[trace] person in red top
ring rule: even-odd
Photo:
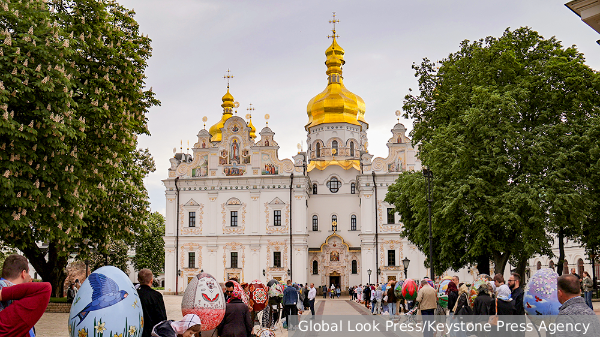
[[[23,337],[33,337],[33,327],[42,316],[49,302],[52,289],[50,283],[46,282],[38,282],[32,283],[29,274],[28,262],[26,258],[17,254],[13,254],[6,258],[2,271],[2,278],[0,282],[0,337],[6,336]]]

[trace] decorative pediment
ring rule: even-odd
[[[273,199],[269,204],[270,205],[285,205],[286,203],[281,200],[281,199],[277,197]]]
[[[235,198],[231,198],[227,201],[227,205],[242,205],[242,203],[239,199]]]
[[[345,247],[347,251],[349,250],[349,246],[344,240],[341,236],[336,233],[332,233],[334,234],[329,235],[325,241],[325,242],[321,244],[320,248],[321,252],[325,246],[336,247],[334,248],[341,247]]]
[[[199,206],[199,203],[194,200],[195,199],[191,199],[185,204],[183,205],[186,206]]]

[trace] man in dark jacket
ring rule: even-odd
[[[144,324],[142,337],[150,337],[152,329],[155,325],[163,321],[167,320],[166,312],[162,294],[157,291],[152,289],[151,287],[153,280],[153,273],[148,269],[143,269],[138,272],[138,280],[140,283],[139,289],[137,290],[139,295],[144,317]]]
[[[368,305],[370,302],[371,292],[370,285],[366,284],[363,291],[363,298],[365,305],[366,308],[370,307]]]
[[[521,279],[519,273],[512,273],[508,280],[508,285],[511,290],[511,298],[513,299],[515,307],[515,315],[522,316],[515,318],[515,322],[520,324],[525,322],[525,314],[523,300],[524,302],[524,291],[520,284]],[[525,332],[521,331],[515,331],[512,336],[519,337],[525,336]]]
[[[283,296],[284,314],[283,314],[286,319],[287,324],[289,329],[293,329],[294,322],[290,321],[291,317],[288,316],[293,315],[297,315],[298,313],[297,305],[298,297],[298,293],[295,287],[292,286],[291,280],[287,280],[287,285],[284,291]]]

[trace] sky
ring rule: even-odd
[[[345,50],[344,83],[347,89],[363,98],[366,105],[365,119],[368,123],[369,152],[377,157],[387,157],[386,141],[391,137],[391,129],[396,122],[395,112],[402,109],[403,101],[410,88],[417,89],[418,84],[411,66],[425,58],[437,61],[458,50],[461,41],[501,36],[505,29],[528,26],[546,38],[554,36],[565,46],[575,45],[586,57],[588,66],[600,70],[600,47],[596,42],[600,36],[564,5],[568,0],[505,0],[501,1],[461,0],[388,0],[329,0],[278,1],[206,0],[117,0],[121,5],[135,10],[141,33],[152,38],[153,55],[148,62],[146,86],[152,87],[162,105],[151,108],[148,114],[150,135],[140,137],[139,147],[149,149],[155,160],[157,170],[144,179],[151,200],[151,210],[165,214],[165,190],[161,180],[167,179],[173,148],[192,146],[203,126],[202,117],[207,116],[206,129],[222,118],[221,98],[226,92],[227,82],[223,77],[231,70],[230,92],[239,103],[238,114],[244,118],[251,103],[254,109],[251,120],[259,132],[265,125],[265,113],[270,115],[269,124],[280,147],[279,158],[290,158],[297,153],[298,142],[306,149],[307,102],[326,88],[327,80],[324,54],[330,43],[332,13],[336,12],[338,43]],[[408,131],[412,130],[412,120],[401,118]]]

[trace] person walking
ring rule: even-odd
[[[322,288],[323,298],[326,299],[327,297],[328,289],[326,285],[323,285]]]
[[[291,280],[287,280],[287,286],[284,291],[283,296],[284,313],[283,315],[285,318],[289,329],[293,330],[294,328],[293,324],[290,320],[290,316],[298,314],[297,309],[298,293],[295,287],[292,286]]]
[[[234,290],[230,295],[230,297],[226,306],[225,316],[217,328],[217,335],[221,337],[250,337],[253,327],[253,323],[247,306],[242,299],[243,293],[239,290]],[[286,291],[289,288],[295,291],[294,287],[286,287]]]
[[[76,296],[77,292],[74,282],[69,285],[69,289],[67,291],[67,303],[73,303],[74,300]]]
[[[314,287],[314,283],[311,283],[309,292],[308,293],[309,306],[311,311],[311,319],[314,319],[315,313],[314,305],[315,303],[316,294],[316,290]]]
[[[391,315],[396,315],[396,306],[397,298],[394,291],[395,286],[395,282],[392,282],[390,287],[387,290],[387,299],[388,313]]]
[[[376,293],[376,303],[375,314],[379,315],[380,314],[382,313],[382,309],[384,293],[383,290],[384,286],[379,286],[376,290],[375,295]]]
[[[419,308],[423,317],[423,325],[424,323],[423,336],[426,337],[433,337],[433,331],[429,327],[429,321],[433,320],[434,312],[437,306],[437,295],[435,289],[430,286],[427,280],[421,280],[421,288],[418,292],[416,300],[418,303]]]
[[[371,292],[369,284],[365,285],[363,292],[363,296],[364,304],[366,308],[369,308],[370,299],[371,297]]]
[[[341,289],[338,285],[336,288],[336,295],[339,300],[341,293]]]
[[[162,294],[151,288],[153,277],[152,271],[148,269],[143,269],[138,272],[138,279],[140,286],[137,291],[139,296],[142,307],[145,322],[142,334],[142,337],[151,337],[152,328],[157,324],[163,321],[167,320],[166,310]]]
[[[588,272],[584,270],[583,275],[582,286],[584,294],[584,298],[587,305],[593,310],[592,296],[593,288],[593,283],[591,278]]]
[[[361,303],[362,299],[362,293],[363,291],[362,284],[358,284],[360,285],[356,288],[356,292],[357,302],[360,303]]]

